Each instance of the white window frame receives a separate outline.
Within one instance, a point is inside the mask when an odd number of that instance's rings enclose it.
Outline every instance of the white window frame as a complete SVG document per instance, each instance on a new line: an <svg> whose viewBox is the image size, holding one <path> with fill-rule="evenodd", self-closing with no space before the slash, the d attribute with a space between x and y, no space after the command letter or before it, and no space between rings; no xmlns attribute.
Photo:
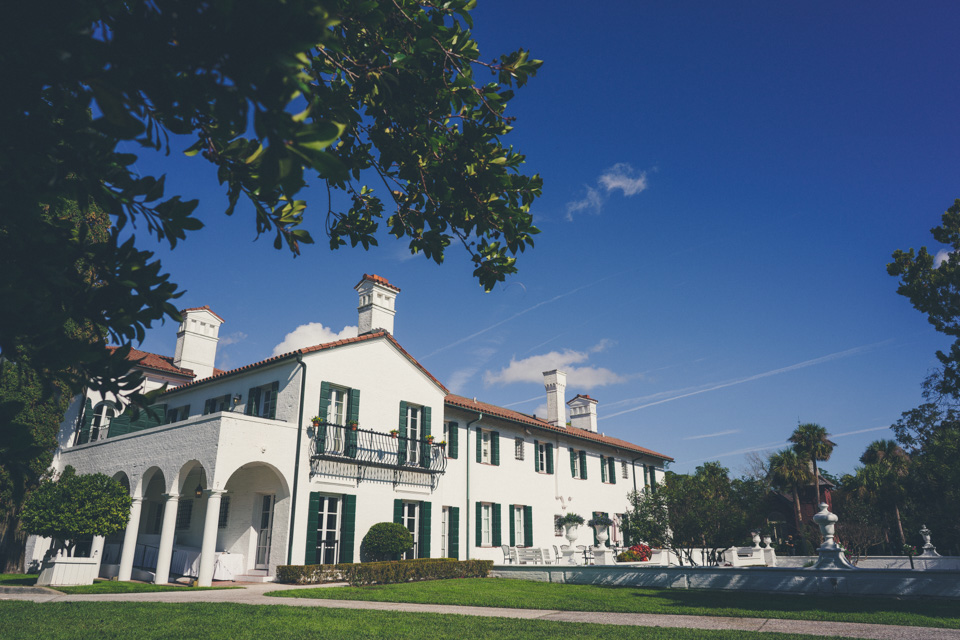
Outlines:
<svg viewBox="0 0 960 640"><path fill-rule="evenodd" d="M514 536L515 546L524 547L525 534L524 523L524 505L512 505L512 516L514 520Z"/></svg>
<svg viewBox="0 0 960 640"><path fill-rule="evenodd" d="M621 478L626 479L630 478L629 477L628 464L626 461L621 461Z"/></svg>
<svg viewBox="0 0 960 640"><path fill-rule="evenodd" d="M481 503L481 534L480 547L492 547L492 514L493 508L492 503Z"/></svg>
<svg viewBox="0 0 960 640"><path fill-rule="evenodd" d="M260 387L259 417L269 417L272 408L276 405L279 392L275 395L273 394L272 385L273 383Z"/></svg>
<svg viewBox="0 0 960 640"><path fill-rule="evenodd" d="M564 527L560 523L563 517L564 516L555 513L554 520L554 532L556 537L561 537L564 533Z"/></svg>
<svg viewBox="0 0 960 640"><path fill-rule="evenodd" d="M580 451L571 448L570 450L573 456L573 479L580 479L582 476L580 465Z"/></svg>
<svg viewBox="0 0 960 640"><path fill-rule="evenodd" d="M105 401L98 404L94 410L89 437L89 442L97 441L106 438L111 421L116 417L116 406L111 402Z"/></svg>
<svg viewBox="0 0 960 640"><path fill-rule="evenodd" d="M420 450L419 441L424 437L422 417L423 415L421 406L408 404L406 416L406 431L408 440L407 453L407 462L414 465L419 463L420 459Z"/></svg>
<svg viewBox="0 0 960 640"><path fill-rule="evenodd" d="M538 456L539 466L539 473L546 474L547 472L547 468L546 464L547 460L547 448L546 443L540 442L537 446L537 450L536 455Z"/></svg>
<svg viewBox="0 0 960 640"><path fill-rule="evenodd" d="M486 464L492 464L492 434L491 430L481 429L481 463Z"/></svg>
<svg viewBox="0 0 960 640"><path fill-rule="evenodd" d="M515 437L515 459L521 461L525 459L525 439L522 437Z"/></svg>
<svg viewBox="0 0 960 640"><path fill-rule="evenodd" d="M331 385L330 390L329 401L327 409L327 416L325 417L327 424L336 425L342 427L346 426L347 416L347 403L348 391L342 387L337 387Z"/></svg>
<svg viewBox="0 0 960 640"><path fill-rule="evenodd" d="M417 501L402 501L401 524L407 528L411 533L413 538L413 547L402 555L402 559L416 559L419 555L419 534L421 511L421 503Z"/></svg>
<svg viewBox="0 0 960 640"><path fill-rule="evenodd" d="M441 545L440 550L441 554L440 557L444 558L448 557L448 551L447 547L448 543L449 515L450 506L443 506L441 512L442 516L441 521Z"/></svg>
<svg viewBox="0 0 960 640"><path fill-rule="evenodd" d="M172 408L167 411L167 422L170 423L186 420L189 416L189 405L183 405L183 406Z"/></svg>

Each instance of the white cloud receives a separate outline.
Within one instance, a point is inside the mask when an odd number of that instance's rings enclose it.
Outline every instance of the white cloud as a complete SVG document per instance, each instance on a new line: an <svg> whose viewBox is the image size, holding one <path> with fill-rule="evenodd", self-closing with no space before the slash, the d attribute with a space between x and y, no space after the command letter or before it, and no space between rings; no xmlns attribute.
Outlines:
<svg viewBox="0 0 960 640"><path fill-rule="evenodd" d="M624 196L632 196L644 191L647 187L646 172L638 172L630 165L626 163L617 163L600 176L599 181L608 193L617 189L621 190Z"/></svg>
<svg viewBox="0 0 960 640"><path fill-rule="evenodd" d="M509 365L496 372L487 370L484 375L484 384L489 385L498 384L502 385L520 382L542 383L544 370L561 369L567 373L567 387L575 387L579 390L588 390L596 387L625 382L628 378L606 368L590 366L573 366L587 361L591 354L601 351L611 344L605 340L587 350L581 351L566 349L532 356L518 360L512 356Z"/></svg>
<svg viewBox="0 0 960 640"><path fill-rule="evenodd" d="M608 195L615 190L620 190L624 197L631 197L647 189L647 176L646 172L636 170L629 163L617 163L598 176L598 187L586 186L586 195L583 199L568 202L565 219L569 221L573 221L573 214L585 211L596 215L601 213L604 204Z"/></svg>
<svg viewBox="0 0 960 640"><path fill-rule="evenodd" d="M246 339L248 335L242 332L238 331L233 333L226 336L220 337L218 342L218 346L224 346L238 343Z"/></svg>
<svg viewBox="0 0 960 640"><path fill-rule="evenodd" d="M693 440L709 438L724 436L733 434L740 433L741 429L735 429L731 430L722 431L708 434L697 435L684 437L683 440Z"/></svg>
<svg viewBox="0 0 960 640"><path fill-rule="evenodd" d="M597 189L587 186L586 196L581 200L569 202L567 206L566 218L569 222L573 220L573 214L583 211L587 211L595 214L599 214L602 208L603 202L603 198Z"/></svg>
<svg viewBox="0 0 960 640"><path fill-rule="evenodd" d="M939 268L941 264L949 258L950 251L946 249L941 249L935 254L934 261L934 267Z"/></svg>
<svg viewBox="0 0 960 640"><path fill-rule="evenodd" d="M290 352L297 349L354 337L358 336L358 328L354 326L346 326L338 333L326 327L320 323L309 323L300 326L286 335L283 341L274 347L272 355L274 356Z"/></svg>

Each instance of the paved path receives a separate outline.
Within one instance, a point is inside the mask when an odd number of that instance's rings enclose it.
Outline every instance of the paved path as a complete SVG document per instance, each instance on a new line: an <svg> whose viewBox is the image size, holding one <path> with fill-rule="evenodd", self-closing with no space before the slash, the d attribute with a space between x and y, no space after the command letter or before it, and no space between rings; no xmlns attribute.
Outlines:
<svg viewBox="0 0 960 640"><path fill-rule="evenodd" d="M860 638L876 640L960 640L960 630L872 624L755 618L747 618L543 610L450 605L349 601L303 598L280 598L265 596L265 592L305 587L291 585L257 584L238 589L195 591L186 589L169 592L81 595L67 595L49 589L7 587L0 590L0 600L26 600L40 603L98 601L125 602L224 602L257 605L275 605L430 613L605 624L609 625L634 626L792 633L826 637Z"/></svg>

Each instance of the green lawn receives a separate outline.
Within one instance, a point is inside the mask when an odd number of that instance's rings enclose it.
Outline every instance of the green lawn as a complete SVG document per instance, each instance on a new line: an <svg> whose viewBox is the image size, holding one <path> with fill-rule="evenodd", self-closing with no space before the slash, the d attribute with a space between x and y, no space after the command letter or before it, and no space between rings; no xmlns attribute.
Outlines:
<svg viewBox="0 0 960 640"><path fill-rule="evenodd" d="M176 591L182 591L186 590L195 591L226 589L243 589L239 586L203 587L194 587L167 585L159 585L150 583L124 582L100 580L95 582L91 585L75 586L67 586L51 587L61 592L69 594L97 594L130 593Z"/></svg>
<svg viewBox="0 0 960 640"><path fill-rule="evenodd" d="M40 574L0 574L0 586L33 586Z"/></svg>
<svg viewBox="0 0 960 640"><path fill-rule="evenodd" d="M37 603L0 601L0 626L4 640L54 640L134 638L141 640L193 639L214 640L261 640L272 637L334 640L338 639L441 640L480 640L576 638L580 640L786 640L814 640L815 636L734 631L714 631L644 627L614 627L603 625L430 614L346 610L280 606L257 606L217 603L196 604L99 602L95 603Z"/></svg>
<svg viewBox="0 0 960 640"><path fill-rule="evenodd" d="M318 589L302 589L271 592L270 596L503 607L515 608L695 615L837 621L950 628L960 628L960 603L954 600L910 599L850 597L829 597L725 591L650 589L545 583L499 579L459 579L364 587L337 587Z"/></svg>

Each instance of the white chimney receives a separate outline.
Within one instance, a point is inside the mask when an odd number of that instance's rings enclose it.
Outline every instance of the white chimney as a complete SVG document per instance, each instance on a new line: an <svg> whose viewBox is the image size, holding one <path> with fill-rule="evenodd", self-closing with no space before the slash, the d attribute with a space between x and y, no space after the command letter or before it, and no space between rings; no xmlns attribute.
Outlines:
<svg viewBox="0 0 960 640"><path fill-rule="evenodd" d="M173 361L174 366L192 370L196 375L196 379L209 377L213 374L218 338L219 329L224 320L216 314L207 306L185 309L180 312L183 319L178 329L175 355Z"/></svg>
<svg viewBox="0 0 960 640"><path fill-rule="evenodd" d="M566 427L566 406L564 400L565 396L566 378L566 373L559 370L553 370L551 371L543 372L544 378L544 382L547 393L547 422L555 426Z"/></svg>
<svg viewBox="0 0 960 640"><path fill-rule="evenodd" d="M359 293L359 305L358 334L361 335L380 330L393 334L394 330L395 301L400 289L388 282L385 278L375 275L364 274L363 278L354 288Z"/></svg>
<svg viewBox="0 0 960 640"><path fill-rule="evenodd" d="M576 397L567 403L570 408L570 421L572 427L597 433L597 407L598 401L587 395L578 394Z"/></svg>

